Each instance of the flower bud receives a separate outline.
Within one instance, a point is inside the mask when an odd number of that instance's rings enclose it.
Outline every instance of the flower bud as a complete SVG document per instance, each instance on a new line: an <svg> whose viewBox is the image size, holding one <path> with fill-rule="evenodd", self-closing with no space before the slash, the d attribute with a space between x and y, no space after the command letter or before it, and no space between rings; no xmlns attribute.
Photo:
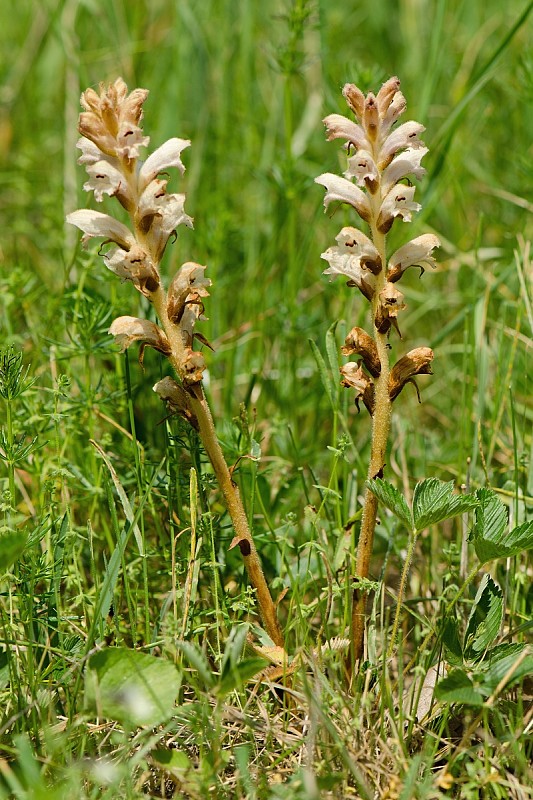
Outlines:
<svg viewBox="0 0 533 800"><path fill-rule="evenodd" d="M371 142L375 142L377 138L379 129L379 114L375 96L370 92L365 99L363 118L363 124L367 137Z"/></svg>
<svg viewBox="0 0 533 800"><path fill-rule="evenodd" d="M135 89L128 96L126 83L119 77L114 83L107 86L100 84L99 94L92 89L87 89L81 96L80 102L85 111L80 114L79 123L79 132L93 143L105 154L129 161L137 158L139 154L139 147L149 144L149 138L143 136L142 130L139 126L142 116L142 106L148 95L148 91L143 89Z"/></svg>
<svg viewBox="0 0 533 800"><path fill-rule="evenodd" d="M393 284L388 282L379 294L379 302L377 306L374 322L378 332L382 334L388 333L392 325L401 337L397 322L398 313L407 307L403 302L403 294L397 290Z"/></svg>
<svg viewBox="0 0 533 800"><path fill-rule="evenodd" d="M394 97L399 90L400 86L400 81L397 76L393 76L384 83L380 89L376 98L380 118L383 119Z"/></svg>
<svg viewBox="0 0 533 800"><path fill-rule="evenodd" d="M360 89L355 84L346 84L343 88L342 93L348 105L359 121L361 121L363 117L365 98Z"/></svg>

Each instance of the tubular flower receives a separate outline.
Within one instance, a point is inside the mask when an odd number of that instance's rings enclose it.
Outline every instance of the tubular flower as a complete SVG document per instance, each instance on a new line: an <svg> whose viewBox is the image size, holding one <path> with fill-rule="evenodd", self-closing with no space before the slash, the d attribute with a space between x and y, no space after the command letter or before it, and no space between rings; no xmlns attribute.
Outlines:
<svg viewBox="0 0 533 800"><path fill-rule="evenodd" d="M172 283L167 298L161 286L160 265L167 243L181 224L192 228L193 220L184 210L185 195L167 192L168 179L159 176L174 167L183 175L185 168L181 159L182 152L190 145L190 141L174 137L165 142L143 161L139 158L141 149L150 144L141 127L142 107L148 95L148 90L136 89L130 93L121 77L107 87L101 83L98 92L88 88L81 96L82 112L79 119L79 130L82 135L77 145L81 153L78 162L86 168L89 179L84 185L85 191L93 192L96 202L102 202L106 196L116 198L129 215L130 228L111 216L94 210L81 209L68 214L67 221L82 230L84 246L92 237L101 238L108 247L101 253L107 268L125 281L129 281L153 303L164 327L167 321L162 315L168 315L168 325L180 327L183 345L176 359L178 372L183 381L189 385L200 381L205 367L202 355L192 349L194 337L205 343L205 339L193 331L197 319L203 319L203 303L210 281L203 277L204 267L191 263L184 265ZM128 332L122 322L118 329L118 339L125 347L137 340L155 346L154 342ZM176 341L175 337L165 328L164 338Z"/></svg>
<svg viewBox="0 0 533 800"><path fill-rule="evenodd" d="M323 273L333 276L343 275L349 279L348 285L357 287L368 300L372 300L375 289L375 277L382 267L379 253L369 238L357 229L352 227L344 227L336 238L337 246L329 248L320 256L331 265Z"/></svg>
<svg viewBox="0 0 533 800"><path fill-rule="evenodd" d="M432 252L440 243L434 234L425 234L400 247L386 263L386 236L397 219L407 223L421 207L414 199L415 189L409 179L419 179L426 173L420 162L428 151L419 137L425 128L413 119L398 125L399 118L407 109L397 76L384 83L377 95L370 93L366 95L354 84L345 84L343 95L356 121L338 114L331 114L324 119L328 140L342 139L348 152L347 167L342 177L326 171L314 180L326 188L324 207L336 202L350 206L370 228L370 237L352 227L344 227L336 237L336 245L325 250L320 256L330 264L324 273L331 276L344 275L348 280L347 285L356 287L371 304L375 336L388 336L391 328L399 329L399 316L406 306L396 284L410 266L419 266L422 274L426 266L436 267ZM343 347L343 355L360 354L373 382L379 380L381 365L376 344L372 350L367 340L372 338L355 327ZM343 371L342 385L356 387ZM350 368L350 376L359 374L355 366Z"/></svg>

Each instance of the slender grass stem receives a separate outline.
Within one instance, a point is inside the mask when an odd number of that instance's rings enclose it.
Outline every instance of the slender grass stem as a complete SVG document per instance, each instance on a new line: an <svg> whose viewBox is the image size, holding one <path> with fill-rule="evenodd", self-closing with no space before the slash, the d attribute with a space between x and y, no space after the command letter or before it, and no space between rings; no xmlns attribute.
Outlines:
<svg viewBox="0 0 533 800"><path fill-rule="evenodd" d="M395 616L389 642L387 653L388 658L392 656L397 637L406 585L407 577L411 564L418 535L418 531L413 531L410 536L407 552L401 575L396 606Z"/></svg>

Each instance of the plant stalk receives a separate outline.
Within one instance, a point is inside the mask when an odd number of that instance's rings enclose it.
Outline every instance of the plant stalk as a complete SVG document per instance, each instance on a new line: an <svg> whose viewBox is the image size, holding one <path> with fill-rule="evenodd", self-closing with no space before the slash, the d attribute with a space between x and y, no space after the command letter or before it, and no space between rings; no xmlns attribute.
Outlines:
<svg viewBox="0 0 533 800"><path fill-rule="evenodd" d="M357 579L366 579L369 574L377 515L378 502L376 496L367 488L365 493L362 519L356 557L355 580L356 584L352 596L352 613L350 635L351 644L348 668L350 675L354 664L362 659L364 650L365 610L367 594L357 583ZM380 375L374 380L375 392L375 403L372 423L371 452L367 479L382 477L385 464L385 456L391 421L391 410L392 406L389 394L389 380L390 372L389 351L387 347L387 334L380 334L374 327L374 337L381 365ZM385 252L385 235L378 231L376 225L372 224L372 238L382 260L382 265L386 265ZM386 284L385 267L377 277L376 287L372 305L372 314L374 318L379 300L379 293ZM379 192L372 200L374 219L378 216L381 199Z"/></svg>
<svg viewBox="0 0 533 800"><path fill-rule="evenodd" d="M261 618L268 634L276 646L284 647L284 638L277 616L276 608L265 577L237 485L233 480L218 440L211 412L201 384L193 384L188 390L190 398L191 408L197 420L201 439L214 471L234 527L235 535L232 546L239 546L250 582L255 589ZM179 377L181 357L184 348L179 328L170 322L166 309L166 296L161 287L150 297L172 349L169 359Z"/></svg>

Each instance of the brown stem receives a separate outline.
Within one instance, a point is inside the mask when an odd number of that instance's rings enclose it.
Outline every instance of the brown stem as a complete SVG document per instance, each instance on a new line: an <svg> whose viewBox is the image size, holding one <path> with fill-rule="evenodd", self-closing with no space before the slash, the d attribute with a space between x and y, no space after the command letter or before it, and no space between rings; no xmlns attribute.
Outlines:
<svg viewBox="0 0 533 800"><path fill-rule="evenodd" d="M266 630L275 645L284 647L284 638L277 617L276 608L266 581L237 485L233 481L217 437L212 415L201 384L195 384L189 388L191 408L198 422L199 433L221 489L233 524L235 535L233 546L238 545L251 583L256 592L260 615ZM152 302L169 341L171 349L169 359L177 374L181 377L180 364L184 349L181 332L178 327L170 322L166 309L166 295L161 287L151 295Z"/></svg>
<svg viewBox="0 0 533 800"><path fill-rule="evenodd" d="M276 646L284 647L284 638L277 617L276 609L264 575L259 557L253 539L237 485L233 481L216 435L213 420L201 384L196 384L191 397L191 405L198 421L200 435L225 499L226 505L233 523L235 533L234 544L239 546L251 584L256 590L260 614L267 632Z"/></svg>
<svg viewBox="0 0 533 800"><path fill-rule="evenodd" d="M390 365L386 334L381 334L375 329L375 341L381 365L380 375L374 379L375 395L375 403L372 424L371 454L368 472L368 480L383 476L387 442L390 430L391 414L391 404L389 392ZM368 578L372 553L377 514L377 497L367 488L365 492L363 511L356 558L355 580ZM363 657L364 648L365 610L367 594L361 587L356 585L352 594L352 612L350 634L351 646L347 664L348 674L352 673L353 665ZM381 257L385 265L385 236L372 224L372 237ZM386 282L385 269L377 277L375 292L372 308L372 316L375 316L379 293ZM375 203L376 211L379 207L379 203Z"/></svg>

